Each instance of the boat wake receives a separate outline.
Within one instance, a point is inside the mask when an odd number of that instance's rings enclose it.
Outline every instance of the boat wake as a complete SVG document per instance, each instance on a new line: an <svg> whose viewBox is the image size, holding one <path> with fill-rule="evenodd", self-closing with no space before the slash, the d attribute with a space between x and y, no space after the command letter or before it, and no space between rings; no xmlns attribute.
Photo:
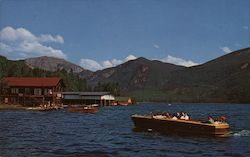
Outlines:
<svg viewBox="0 0 250 157"><path fill-rule="evenodd" d="M241 131L233 133L231 134L234 136L238 136L236 137L241 136L250 136L250 130L241 130Z"/></svg>

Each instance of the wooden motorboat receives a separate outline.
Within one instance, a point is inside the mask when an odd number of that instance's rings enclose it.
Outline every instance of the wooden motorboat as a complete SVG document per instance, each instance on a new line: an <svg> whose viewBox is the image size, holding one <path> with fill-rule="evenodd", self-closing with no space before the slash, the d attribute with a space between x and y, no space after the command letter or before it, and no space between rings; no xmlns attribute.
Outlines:
<svg viewBox="0 0 250 157"><path fill-rule="evenodd" d="M159 116L145 115L147 116L139 115L132 115L132 121L134 122L135 128L140 129L153 130L166 133L175 133L190 134L194 134L213 135L218 136L227 134L229 130L229 124L225 122L216 122L212 124L208 122L204 122L196 120L187 120L177 119L177 120L163 116Z"/></svg>
<svg viewBox="0 0 250 157"><path fill-rule="evenodd" d="M88 107L80 107L70 108L69 107L68 112L79 113L94 113L98 112L98 108L96 107L86 106Z"/></svg>

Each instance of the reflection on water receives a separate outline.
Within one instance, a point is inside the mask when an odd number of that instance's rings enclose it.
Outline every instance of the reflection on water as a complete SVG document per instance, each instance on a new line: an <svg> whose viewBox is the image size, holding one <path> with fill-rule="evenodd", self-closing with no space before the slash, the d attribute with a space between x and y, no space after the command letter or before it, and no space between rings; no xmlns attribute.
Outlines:
<svg viewBox="0 0 250 157"><path fill-rule="evenodd" d="M249 113L250 109L250 105L246 105L198 104L139 104L137 105L124 107L118 106L101 108L99 112L95 114L70 113L63 111L37 112L15 111L0 111L0 156L99 156L153 156L187 156L250 156L250 127L249 123L250 119ZM174 113L178 111L183 111L188 112L191 117L199 119L205 118L209 115L216 117L223 115L227 115L231 128L232 132L229 137L221 138L208 138L193 136L163 135L152 131L142 132L133 131L134 126L130 118L131 114L147 114L151 112L167 112Z"/></svg>

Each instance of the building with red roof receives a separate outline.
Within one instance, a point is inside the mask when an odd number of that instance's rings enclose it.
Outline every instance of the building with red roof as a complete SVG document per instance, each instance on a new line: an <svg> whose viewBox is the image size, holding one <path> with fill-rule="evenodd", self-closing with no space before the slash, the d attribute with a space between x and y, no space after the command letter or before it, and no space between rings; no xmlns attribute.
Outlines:
<svg viewBox="0 0 250 157"><path fill-rule="evenodd" d="M61 93L63 90L63 82L61 78L57 77L8 77L4 77L2 81L6 84L0 96L0 100L5 103L8 104L19 104L31 106L44 105L48 105L50 106L59 104L61 101Z"/></svg>

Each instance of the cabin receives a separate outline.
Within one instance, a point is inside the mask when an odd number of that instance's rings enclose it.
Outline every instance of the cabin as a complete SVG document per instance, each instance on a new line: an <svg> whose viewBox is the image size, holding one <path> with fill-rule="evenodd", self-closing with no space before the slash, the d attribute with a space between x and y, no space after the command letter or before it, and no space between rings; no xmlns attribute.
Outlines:
<svg viewBox="0 0 250 157"><path fill-rule="evenodd" d="M107 106L112 105L113 102L115 98L114 97L110 92L64 92L62 93L63 99L63 104L70 105L88 105L97 104L101 106Z"/></svg>
<svg viewBox="0 0 250 157"><path fill-rule="evenodd" d="M131 98L129 97L115 97L115 99L113 103L115 104L113 105L128 105L133 103Z"/></svg>
<svg viewBox="0 0 250 157"><path fill-rule="evenodd" d="M45 78L39 77L5 77L1 80L7 85L4 86L0 95L0 99L1 103L10 104L18 104L26 106L33 106L46 105L50 106L57 105L61 104L61 94L63 90L64 85L62 79L58 77L43 77Z"/></svg>

